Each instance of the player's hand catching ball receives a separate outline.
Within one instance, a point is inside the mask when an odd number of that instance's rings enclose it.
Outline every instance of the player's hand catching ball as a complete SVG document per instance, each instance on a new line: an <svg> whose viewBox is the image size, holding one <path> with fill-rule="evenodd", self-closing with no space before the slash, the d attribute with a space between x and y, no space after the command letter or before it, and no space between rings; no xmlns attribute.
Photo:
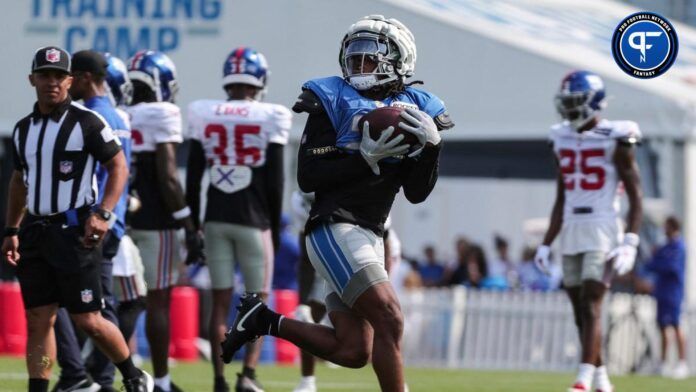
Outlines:
<svg viewBox="0 0 696 392"><path fill-rule="evenodd" d="M409 154L409 157L414 157L420 154L427 143L434 145L440 144L441 139L437 127L432 118L427 113L411 108L406 108L400 115L405 121L398 124L400 128L416 136L421 147Z"/></svg>
<svg viewBox="0 0 696 392"><path fill-rule="evenodd" d="M380 171L378 163L381 159L398 155L402 155L408 151L409 146L401 143L404 139L404 135L399 135L387 141L394 131L394 127L389 127L382 131L379 138L375 140L370 137L369 121L364 121L362 131L363 135L360 146L360 152L363 157L370 167L375 175L380 175Z"/></svg>

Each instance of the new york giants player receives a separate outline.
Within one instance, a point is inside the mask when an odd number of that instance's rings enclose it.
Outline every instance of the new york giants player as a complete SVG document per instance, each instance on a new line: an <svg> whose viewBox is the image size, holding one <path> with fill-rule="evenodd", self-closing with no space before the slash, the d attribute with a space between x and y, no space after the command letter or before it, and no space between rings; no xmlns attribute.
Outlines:
<svg viewBox="0 0 696 392"><path fill-rule="evenodd" d="M635 145L640 141L641 133L636 123L631 121L610 121L600 118L599 112L605 107L605 91L603 82L598 75L585 71L576 71L569 74L562 80L560 90L555 99L556 108L565 121L551 127L550 140L559 165L556 201L553 207L549 228L534 260L540 269L548 272L551 242L560 234L564 281L573 309L582 347L582 356L576 380L569 392L589 391L592 383L598 392L614 391L601 358L601 331L600 318L602 301L612 276L612 268L621 276L633 268L639 243L638 232L642 216L640 178L635 158ZM630 201L625 234L620 223L618 192L621 182Z"/></svg>
<svg viewBox="0 0 696 392"><path fill-rule="evenodd" d="M425 201L436 183L441 139L438 131L453 126L442 101L431 93L412 87L405 79L413 75L416 59L416 46L412 33L399 20L373 15L362 18L350 27L342 42L339 59L343 75L311 80L306 83L292 110L309 113L298 155L298 180L301 191L316 193L306 228L306 243L311 263L330 285L332 291L326 298L326 305L334 328L285 318L267 308L256 295L248 295L243 299L238 316L228 333L223 352L226 362L245 342L262 335L279 336L318 356L347 367L363 367L371 357L382 391L404 391L401 345L403 323L399 302L388 279L385 267L383 238L384 224L396 195L402 187L406 198L413 203ZM403 134L387 141L394 129L387 128L376 141L370 137L368 123L361 129L356 129L359 118L379 106L404 106L401 128L417 136L419 143L413 152L402 142Z"/></svg>
<svg viewBox="0 0 696 392"><path fill-rule="evenodd" d="M188 114L190 136L192 140L187 169L187 200L198 226L201 180L207 167L210 175L204 229L208 247L208 262L213 292L213 307L210 325L210 332L216 391L228 391L220 355L220 343L223 339L233 290L235 265L240 266L246 291L265 295L269 294L273 272L274 250L278 244L284 178L283 151L291 124L291 111L284 106L259 101L266 88L268 66L264 55L249 47L240 47L233 50L224 62L222 85L228 100L198 100L190 104ZM261 341L248 344L242 373L238 375L236 391L262 391L255 375L255 369L260 355Z"/></svg>
<svg viewBox="0 0 696 392"><path fill-rule="evenodd" d="M147 313L146 332L151 350L156 390L166 392L179 390L171 381L168 373L170 288L176 281L176 267L178 263L177 229L183 226L186 232L187 254L187 263L197 262L204 258L202 238L195 227L190 208L186 206L184 193L178 178L175 153L177 144L182 143L181 116L179 108L173 103L178 89L175 66L169 58L162 53L151 51L139 51L128 62L128 74L133 84L133 100L127 111L131 119L134 163L133 168L132 188L142 203L142 207L133 213L131 218L132 238L138 247L144 264L147 287L146 309Z"/></svg>

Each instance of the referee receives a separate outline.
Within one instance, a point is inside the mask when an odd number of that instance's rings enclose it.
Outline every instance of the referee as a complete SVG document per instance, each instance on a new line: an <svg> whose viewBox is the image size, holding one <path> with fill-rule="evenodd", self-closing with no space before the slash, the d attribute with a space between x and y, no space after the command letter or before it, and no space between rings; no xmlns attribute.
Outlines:
<svg viewBox="0 0 696 392"><path fill-rule="evenodd" d="M112 130L99 115L71 101L68 91L72 83L70 56L62 49L51 46L36 50L29 79L36 92L37 100L31 113L17 123L12 134L14 170L9 186L7 216L2 251L7 262L16 266L26 312L28 335L26 360L29 376L28 392L47 392L51 369L56 358L56 348L52 330L59 305L65 307L73 320L115 364L122 374L126 391L146 392L154 389L152 377L134 366L126 343L117 327L103 318L100 313L103 304L100 280L101 241L108 228L112 210L120 197L128 175L125 157ZM105 166L108 176L101 204L95 205L98 195L94 171L98 161Z"/></svg>

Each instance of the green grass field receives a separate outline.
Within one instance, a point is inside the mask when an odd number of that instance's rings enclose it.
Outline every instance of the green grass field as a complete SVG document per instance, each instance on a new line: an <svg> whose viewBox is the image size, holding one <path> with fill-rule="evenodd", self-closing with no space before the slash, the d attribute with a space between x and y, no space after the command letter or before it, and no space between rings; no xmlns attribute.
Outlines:
<svg viewBox="0 0 696 392"><path fill-rule="evenodd" d="M411 391L524 392L565 392L572 379L572 374L556 373L503 372L424 369L420 368L408 368L405 374ZM378 384L370 367L358 370L344 369L333 369L319 365L317 373L319 391L335 392L344 391L378 391ZM682 392L696 391L696 377L682 382L655 377L631 376L613 378L617 392ZM172 369L173 380L187 392L212 392L211 370L208 362L201 362L189 364L179 363ZM299 368L293 367L262 366L258 371L259 377L268 392L281 391L292 391L299 378ZM0 357L0 392L19 392L26 391L26 376L23 359ZM227 366L227 376L230 381L235 380L234 374L241 366L237 363Z"/></svg>

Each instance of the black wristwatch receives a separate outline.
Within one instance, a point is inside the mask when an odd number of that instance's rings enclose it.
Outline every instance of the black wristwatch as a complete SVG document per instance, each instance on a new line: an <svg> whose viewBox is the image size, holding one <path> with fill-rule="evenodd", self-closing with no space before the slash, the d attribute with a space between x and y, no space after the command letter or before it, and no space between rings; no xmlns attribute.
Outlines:
<svg viewBox="0 0 696 392"><path fill-rule="evenodd" d="M108 222L110 229L112 227L116 220L116 216L111 211L104 209L100 207L96 207L93 209L93 213L100 219L104 221Z"/></svg>
<svg viewBox="0 0 696 392"><path fill-rule="evenodd" d="M8 237L10 237L18 235L19 229L18 227L5 227L4 231L3 238Z"/></svg>
<svg viewBox="0 0 696 392"><path fill-rule="evenodd" d="M111 219L112 213L112 212L102 208L98 207L95 207L93 211L99 218L105 221L109 221Z"/></svg>

